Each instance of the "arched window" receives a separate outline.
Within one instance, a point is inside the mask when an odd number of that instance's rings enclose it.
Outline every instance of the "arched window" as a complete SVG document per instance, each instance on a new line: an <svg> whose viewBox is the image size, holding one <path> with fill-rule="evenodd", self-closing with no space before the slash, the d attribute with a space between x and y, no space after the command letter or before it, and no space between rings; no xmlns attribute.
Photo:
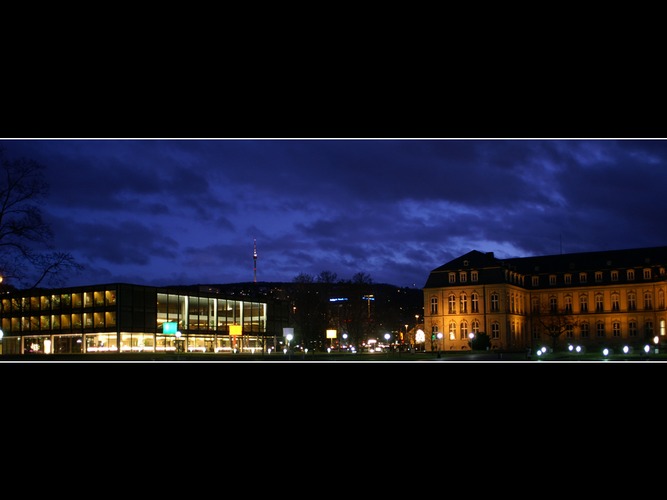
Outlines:
<svg viewBox="0 0 667 500"><path fill-rule="evenodd" d="M612 307L612 311L619 311L620 309L620 298L619 293L615 292L611 294Z"/></svg>
<svg viewBox="0 0 667 500"><path fill-rule="evenodd" d="M462 321L460 327L460 339L463 340L468 338L468 325L467 321Z"/></svg>
<svg viewBox="0 0 667 500"><path fill-rule="evenodd" d="M455 340L456 338L456 322L452 320L449 325L449 336L450 340Z"/></svg>
<svg viewBox="0 0 667 500"><path fill-rule="evenodd" d="M454 294L450 294L452 295L449 295L449 314L455 314L456 312L456 306L455 308L456 302L456 298Z"/></svg>
<svg viewBox="0 0 667 500"><path fill-rule="evenodd" d="M632 292L628 292L627 296L628 304L628 311L632 311L636 310L636 296L635 292L630 291Z"/></svg>
<svg viewBox="0 0 667 500"><path fill-rule="evenodd" d="M492 293L490 297L491 299L491 312L499 312L500 309L499 304L499 297L498 293L494 292L495 293Z"/></svg>
<svg viewBox="0 0 667 500"><path fill-rule="evenodd" d="M649 291L645 291L644 294L644 309L648 310L652 309L652 293Z"/></svg>

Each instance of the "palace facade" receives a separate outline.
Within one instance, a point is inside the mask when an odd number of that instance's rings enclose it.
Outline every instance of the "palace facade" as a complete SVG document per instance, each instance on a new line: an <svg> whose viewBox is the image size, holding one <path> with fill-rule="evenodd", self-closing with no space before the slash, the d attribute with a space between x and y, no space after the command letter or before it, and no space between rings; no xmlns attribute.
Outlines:
<svg viewBox="0 0 667 500"><path fill-rule="evenodd" d="M423 289L425 345L427 350L453 351L470 349L470 342L477 334L485 333L490 340L490 349L517 350L548 348L566 349L568 345L592 349L607 347L615 350L627 346L637 350L646 345L657 346L665 341L667 277L667 246L633 249L564 254L519 258L497 259L492 252L471 251L431 271Z"/></svg>

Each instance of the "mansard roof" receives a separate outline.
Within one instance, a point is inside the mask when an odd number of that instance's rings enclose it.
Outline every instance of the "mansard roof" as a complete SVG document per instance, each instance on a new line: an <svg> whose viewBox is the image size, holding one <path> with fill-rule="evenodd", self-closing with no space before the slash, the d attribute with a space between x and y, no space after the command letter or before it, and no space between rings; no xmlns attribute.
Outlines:
<svg viewBox="0 0 667 500"><path fill-rule="evenodd" d="M667 246L574 253L500 259L496 258L493 252L484 253L476 250L471 251L431 271L424 288L435 288L449 286L449 272L477 271L480 273L480 282L492 283L505 281L505 271L511 271L524 276L537 275L573 273L611 270L640 269L646 267L663 266L667 267Z"/></svg>
<svg viewBox="0 0 667 500"><path fill-rule="evenodd" d="M625 269L649 267L659 265L667 265L667 246L656 247L588 252L505 259L501 261L512 270L522 274L529 275L549 273L555 274L559 273L593 271L600 271L616 269Z"/></svg>

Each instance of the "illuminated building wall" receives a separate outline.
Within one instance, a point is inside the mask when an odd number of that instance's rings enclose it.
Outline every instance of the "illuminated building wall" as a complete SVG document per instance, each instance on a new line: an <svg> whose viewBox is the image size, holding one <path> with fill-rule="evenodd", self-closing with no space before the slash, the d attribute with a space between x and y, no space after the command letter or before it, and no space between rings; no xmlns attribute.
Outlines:
<svg viewBox="0 0 667 500"><path fill-rule="evenodd" d="M59 289L18 290L3 294L1 304L2 354L27 354L123 352L147 352L192 351L220 353L263 350L267 323L267 302L232 299L216 294L177 288L160 288L126 284L108 284ZM231 325L239 325L242 332L241 336L229 335ZM165 323L175 324L175 331L165 329Z"/></svg>
<svg viewBox="0 0 667 500"><path fill-rule="evenodd" d="M593 347L601 346L642 345L648 342L665 343L667 276L667 247L647 248L566 254L520 258L498 259L491 253L472 251L432 271L424 288L424 312L425 348L429 350L469 350L469 334L485 333L491 338L491 349L513 350L551 347L553 341L547 330L559 331L558 344L563 350L568 343Z"/></svg>

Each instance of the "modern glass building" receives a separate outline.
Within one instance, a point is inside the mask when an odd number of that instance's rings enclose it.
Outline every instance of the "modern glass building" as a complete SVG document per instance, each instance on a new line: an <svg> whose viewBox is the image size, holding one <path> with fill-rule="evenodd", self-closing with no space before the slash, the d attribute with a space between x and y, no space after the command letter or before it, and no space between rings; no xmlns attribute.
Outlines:
<svg viewBox="0 0 667 500"><path fill-rule="evenodd" d="M241 352L263 352L271 346L266 345L267 302L224 297L217 293L183 287L165 288L120 283L53 289L12 290L2 294L0 314L2 334L2 355L30 354L124 352L204 352L218 354ZM275 344L275 335L270 338Z"/></svg>

